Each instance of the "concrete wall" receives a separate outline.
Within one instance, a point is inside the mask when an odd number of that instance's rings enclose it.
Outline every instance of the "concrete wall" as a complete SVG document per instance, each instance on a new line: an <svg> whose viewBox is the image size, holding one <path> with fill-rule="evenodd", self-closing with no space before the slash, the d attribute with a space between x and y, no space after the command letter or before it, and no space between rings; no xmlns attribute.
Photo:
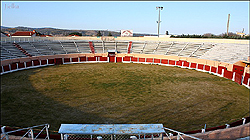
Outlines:
<svg viewBox="0 0 250 140"><path fill-rule="evenodd" d="M104 37L104 39L106 38L107 40L126 41L155 41L176 42L190 42L194 43L195 42L200 43L204 43L208 42L213 43L219 43L244 44L249 44L249 40L245 40L227 39L206 39L184 38L177 38L157 37L115 37L117 38L111 37ZM97 40L101 41L102 39L102 37L89 37L83 36L85 37L34 37L35 40L89 40L89 41L93 40ZM15 38L7 37L1 37L1 41L13 41L14 39ZM17 41L19 40L18 37L15 37L16 42ZM33 36L31 39L29 36L29 40L31 41L33 40ZM20 40L24 40L23 38ZM26 40L28 40L27 38Z"/></svg>

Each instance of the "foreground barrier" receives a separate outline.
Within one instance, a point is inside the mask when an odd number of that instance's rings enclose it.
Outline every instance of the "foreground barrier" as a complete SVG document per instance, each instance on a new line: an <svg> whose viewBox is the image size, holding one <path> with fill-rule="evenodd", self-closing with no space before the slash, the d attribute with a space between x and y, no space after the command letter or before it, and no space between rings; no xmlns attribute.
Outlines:
<svg viewBox="0 0 250 140"><path fill-rule="evenodd" d="M19 135L23 136L19 139L23 139L24 137L28 137L32 139L32 140L35 139L39 138L50 139L49 136L49 124L41 124L43 125L39 125L26 128L18 129L19 130L14 130L6 132L5 130L5 126L1 127L1 132L2 130L1 136L1 140L3 139L10 140L8 139L12 139L14 138L9 138L9 135ZM47 134L42 134L42 133L45 129L46 133ZM39 132L37 133L35 133L35 130ZM37 129L39 130L36 130Z"/></svg>

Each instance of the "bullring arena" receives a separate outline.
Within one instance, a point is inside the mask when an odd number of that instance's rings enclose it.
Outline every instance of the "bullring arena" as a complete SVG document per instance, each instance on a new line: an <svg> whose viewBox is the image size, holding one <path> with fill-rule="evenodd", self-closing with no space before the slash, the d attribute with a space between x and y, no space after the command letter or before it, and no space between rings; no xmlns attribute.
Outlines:
<svg viewBox="0 0 250 140"><path fill-rule="evenodd" d="M10 76L19 77L32 69L31 73L36 73L32 79L36 79L40 71L44 72L52 67L52 71L47 73L40 73L45 77L54 71L53 68L66 68L83 69L87 70L87 66L91 64L91 68L100 66L110 68L117 67L126 67L126 69L119 69L119 71L124 71L133 74L136 70L140 69L140 73L146 72L146 69L158 69L160 66L160 71L164 71L170 68L169 72L176 71L175 75L185 75L183 70L192 73L195 71L194 75L206 74L207 77L213 77L208 80L219 78L217 81L232 82L228 84L240 89L236 91L234 98L238 98L237 103L233 104L232 102L226 103L230 106L236 106L242 101L245 105L237 107L242 111L236 115L230 114L235 117L220 119L218 123L206 128L203 122L194 127L187 127L180 132L181 128L176 126L174 132L166 127L175 126L169 122L168 126L163 122L152 119L152 123L163 123L166 132L162 137L164 139L177 139L181 138L188 139L235 139L244 138L250 135L249 130L250 125L249 120L249 89L250 85L249 56L249 40L213 39L181 39L167 38L145 37L106 37L102 38L92 37L65 37L41 38L36 37L32 38L1 38L1 79ZM5 92L1 90L1 117L1 126L7 126L4 131L6 132L15 130L15 126L21 128L30 126L25 126L26 121L19 125L11 124L11 119L3 113L15 114L15 109L7 110L12 107L3 106L3 101L11 100L12 97L7 99L3 99ZM49 134L50 139L61 139L61 135L54 131ZM202 79L198 79L197 85L207 87L213 88L218 87L218 85L201 84ZM205 91L198 90L193 90L199 94L209 94L209 88ZM9 135L14 138L13 134L18 135L24 135L26 131L19 131ZM180 85L190 82L192 87L195 82L193 80L185 82L185 76L180 81L184 82ZM238 111L234 108L229 108L225 114ZM118 83L114 82L112 84L106 83L101 83L108 87ZM216 101L208 108L219 106ZM137 75L133 77L129 75L123 78L134 79ZM146 64L150 67L140 67L140 64ZM181 101L174 99L169 101L174 103ZM38 125L31 117L29 121L34 121L33 126ZM13 86L1 85L4 88L10 88ZM46 134L40 134L39 138L46 137ZM230 92L223 89L217 88L222 92ZM153 96L161 95L156 92L152 91L155 95ZM39 106L39 101L33 104ZM86 123L96 123L94 120ZM60 126L51 126L51 128L57 128ZM181 90L177 88L171 91L176 91ZM19 119L17 113L14 118ZM23 105L17 103L16 107ZM128 124L135 124L130 122L124 122ZM1 138L5 139L3 132ZM134 123L143 124L143 122L136 122ZM102 81L99 77L96 81ZM161 137L155 136L157 140ZM184 119L181 116L179 121ZM28 77L30 81L33 77ZM180 100L184 102L190 100ZM198 104L202 107L202 102ZM150 123L146 119L144 122ZM133 99L138 97L131 96ZM163 111L158 114L166 113ZM70 123L80 123L78 122L69 122ZM103 91L102 88L97 91ZM183 115L188 112L182 112ZM188 80L191 76L186 77ZM168 113L165 117L170 116ZM168 83L166 86L172 85ZM168 86L166 89L172 88ZM85 98L89 101L93 100ZM27 99L19 99L24 101ZM193 121L191 120L184 120L184 121ZM136 85L136 82L131 85ZM199 107L195 106L196 110ZM35 83L38 85L42 83ZM218 96L224 97L220 95L214 95ZM23 113L30 113L24 111ZM225 88L222 84L221 87ZM141 89L144 90L142 85ZM119 121L114 123L120 123Z"/></svg>

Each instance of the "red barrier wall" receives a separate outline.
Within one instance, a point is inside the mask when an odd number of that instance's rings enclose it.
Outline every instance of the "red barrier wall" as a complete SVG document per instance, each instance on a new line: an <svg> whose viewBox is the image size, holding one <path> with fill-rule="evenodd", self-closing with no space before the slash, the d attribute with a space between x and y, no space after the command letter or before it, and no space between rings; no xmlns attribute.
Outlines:
<svg viewBox="0 0 250 140"><path fill-rule="evenodd" d="M9 65L4 65L6 66L3 66L4 71L7 72L5 71L10 71Z"/></svg>
<svg viewBox="0 0 250 140"><path fill-rule="evenodd" d="M48 59L48 64L54 64L54 59Z"/></svg>
<svg viewBox="0 0 250 140"><path fill-rule="evenodd" d="M222 76L228 79L231 79L232 81L233 76L233 72L226 70L224 70L224 75Z"/></svg>
<svg viewBox="0 0 250 140"><path fill-rule="evenodd" d="M28 62L26 62L26 67L28 67L32 66L32 62L30 61Z"/></svg>
<svg viewBox="0 0 250 140"><path fill-rule="evenodd" d="M182 66L189 67L189 65L190 63L186 61L184 61L183 64L184 65Z"/></svg>
<svg viewBox="0 0 250 140"><path fill-rule="evenodd" d="M153 58L146 58L146 62L151 63L153 63Z"/></svg>
<svg viewBox="0 0 250 140"><path fill-rule="evenodd" d="M175 65L175 61L173 60L169 60L169 65Z"/></svg>
<svg viewBox="0 0 250 140"><path fill-rule="evenodd" d="M70 62L70 58L64 58L64 63L66 63Z"/></svg>
<svg viewBox="0 0 250 140"><path fill-rule="evenodd" d="M197 64L198 63L191 63L190 68L196 68Z"/></svg>
<svg viewBox="0 0 250 140"><path fill-rule="evenodd" d="M234 81L239 84L241 85L242 77L242 75L238 73L235 72L235 76L234 79L235 77Z"/></svg>
<svg viewBox="0 0 250 140"><path fill-rule="evenodd" d="M161 59L156 59L155 57L154 62L155 63L160 63L161 61Z"/></svg>
<svg viewBox="0 0 250 140"><path fill-rule="evenodd" d="M78 62L78 57L74 58L72 58L72 62Z"/></svg>
<svg viewBox="0 0 250 140"><path fill-rule="evenodd" d="M204 69L204 65L202 64L198 64L198 68L199 70L203 70Z"/></svg>
<svg viewBox="0 0 250 140"><path fill-rule="evenodd" d="M82 56L81 58L80 56L80 60L81 62L86 61L86 56Z"/></svg>
<svg viewBox="0 0 250 140"><path fill-rule="evenodd" d="M233 65L233 72L239 73L239 74L243 75L244 71L244 67L236 65Z"/></svg>
<svg viewBox="0 0 250 140"><path fill-rule="evenodd" d="M99 61L107 61L109 59L106 57L99 57Z"/></svg>
<svg viewBox="0 0 250 140"><path fill-rule="evenodd" d="M36 66L40 65L40 64L39 60L33 60L33 65Z"/></svg>
<svg viewBox="0 0 250 140"><path fill-rule="evenodd" d="M18 68L24 68L25 67L24 62L20 63L22 62L18 62Z"/></svg>
<svg viewBox="0 0 250 140"><path fill-rule="evenodd" d="M17 64L16 63L12 63L11 66L11 70L13 70L17 69Z"/></svg>
<svg viewBox="0 0 250 140"><path fill-rule="evenodd" d="M210 66L206 65L205 66L204 70L206 71L210 71Z"/></svg>
<svg viewBox="0 0 250 140"><path fill-rule="evenodd" d="M88 59L86 60L91 61L96 61L96 57L88 57Z"/></svg>
<svg viewBox="0 0 250 140"><path fill-rule="evenodd" d="M168 64L168 60L166 59L162 59L161 62L163 64Z"/></svg>
<svg viewBox="0 0 250 140"><path fill-rule="evenodd" d="M123 59L123 61L130 61L131 56L130 58L130 56L125 56Z"/></svg>
<svg viewBox="0 0 250 140"><path fill-rule="evenodd" d="M144 58L139 58L139 62L145 62L146 59Z"/></svg>
<svg viewBox="0 0 250 140"><path fill-rule="evenodd" d="M249 86L248 81L248 80L250 76L250 74L246 73L244 77L243 82L244 84Z"/></svg>
<svg viewBox="0 0 250 140"><path fill-rule="evenodd" d="M211 68L211 72L216 73L217 72L217 68L212 66Z"/></svg>
<svg viewBox="0 0 250 140"><path fill-rule="evenodd" d="M116 57L116 62L122 62L122 57Z"/></svg>
<svg viewBox="0 0 250 140"><path fill-rule="evenodd" d="M41 65L46 65L47 64L47 60L41 60Z"/></svg>
<svg viewBox="0 0 250 140"><path fill-rule="evenodd" d="M178 66L182 66L182 61L180 60L178 61L176 61L176 65Z"/></svg>
<svg viewBox="0 0 250 140"><path fill-rule="evenodd" d="M219 66L218 67L218 72L217 73L221 75L222 74L222 70L223 68L225 72L226 68L227 67Z"/></svg>
<svg viewBox="0 0 250 140"><path fill-rule="evenodd" d="M136 57L131 57L131 61L133 62L137 62L138 60L138 58Z"/></svg>
<svg viewBox="0 0 250 140"><path fill-rule="evenodd" d="M55 65L59 65L64 63L63 62L62 58L56 58L54 59Z"/></svg>

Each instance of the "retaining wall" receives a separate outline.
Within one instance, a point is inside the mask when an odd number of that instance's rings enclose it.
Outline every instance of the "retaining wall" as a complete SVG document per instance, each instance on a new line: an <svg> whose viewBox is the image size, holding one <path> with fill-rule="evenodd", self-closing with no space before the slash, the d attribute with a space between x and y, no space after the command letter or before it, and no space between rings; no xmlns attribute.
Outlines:
<svg viewBox="0 0 250 140"><path fill-rule="evenodd" d="M222 77L229 79L235 82L248 88L250 87L250 81L249 66L247 67L237 64L232 64L221 62L202 59L191 58L187 57L169 56L162 55L142 54L116 54L115 57L114 62L132 63L155 64L169 66L177 66L183 68L195 69L195 70L204 72L208 72L216 75ZM1 61L1 67L0 71L2 75L3 74L20 70L39 67L51 65L65 64L74 63L83 63L110 62L110 57L108 57L108 53L99 53L97 54L69 54L53 55L20 58L5 60Z"/></svg>

